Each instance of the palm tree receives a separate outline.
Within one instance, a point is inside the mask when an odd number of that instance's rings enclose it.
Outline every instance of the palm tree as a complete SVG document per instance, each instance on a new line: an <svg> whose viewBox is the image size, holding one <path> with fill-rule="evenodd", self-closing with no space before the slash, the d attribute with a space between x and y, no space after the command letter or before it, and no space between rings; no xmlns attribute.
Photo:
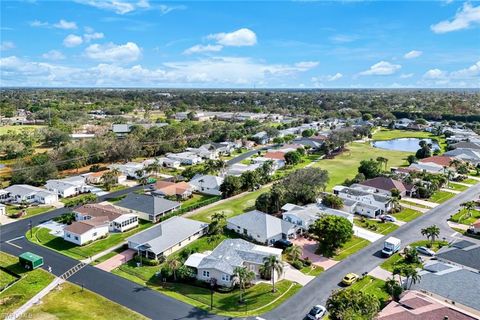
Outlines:
<svg viewBox="0 0 480 320"><path fill-rule="evenodd" d="M432 245L434 242L436 237L437 238L439 236L440 232L439 226L433 225L431 226L430 226L421 230L421 234L427 237L427 239L430 239Z"/></svg>
<svg viewBox="0 0 480 320"><path fill-rule="evenodd" d="M387 166L389 159L384 157L380 157L382 156L376 158L377 162L383 163L385 168L385 171L387 171Z"/></svg>
<svg viewBox="0 0 480 320"><path fill-rule="evenodd" d="M236 267L233 272L235 281L238 282L240 290L240 302L243 302L243 295L245 288L246 285L255 279L255 273L252 271L247 270L245 267Z"/></svg>
<svg viewBox="0 0 480 320"><path fill-rule="evenodd" d="M457 159L452 159L449 164L451 166L455 167L456 169L461 165L461 161Z"/></svg>
<svg viewBox="0 0 480 320"><path fill-rule="evenodd" d="M409 290L413 284L417 284L421 280L421 276L418 272L416 268L412 267L408 269L407 276L407 284L408 282L408 277L410 280L408 287Z"/></svg>
<svg viewBox="0 0 480 320"><path fill-rule="evenodd" d="M147 166L146 171L150 173L154 173L156 177L157 177L160 170L161 170L162 166L158 161L159 160L155 160L155 161Z"/></svg>
<svg viewBox="0 0 480 320"><path fill-rule="evenodd" d="M291 261L295 261L301 258L302 256L302 249L300 246L296 245L293 245L287 248L286 248L285 252L287 255L291 260Z"/></svg>
<svg viewBox="0 0 480 320"><path fill-rule="evenodd" d="M221 212L215 212L211 217L211 222L209 225L209 230L208 230L210 235L220 235L222 232L226 224L226 217L225 213Z"/></svg>
<svg viewBox="0 0 480 320"><path fill-rule="evenodd" d="M275 292L275 272L279 275L283 273L283 263L276 257L278 256L269 255L271 256L266 257L263 259L264 263L264 267L270 271L271 278L272 282L272 292Z"/></svg>
<svg viewBox="0 0 480 320"><path fill-rule="evenodd" d="M462 215L459 219L458 221L460 224L463 219L465 215L466 219L467 218L471 217L471 211L476 208L476 203L473 201L467 201L469 202L462 203L461 206L466 210L466 214Z"/></svg>
<svg viewBox="0 0 480 320"><path fill-rule="evenodd" d="M177 259L170 259L168 260L167 261L167 266L171 269L173 273L174 281L176 281L176 271L181 267L182 263Z"/></svg>
<svg viewBox="0 0 480 320"><path fill-rule="evenodd" d="M385 283L385 288L387 292L388 293L389 293L393 301L394 300L397 298L397 288L399 288L397 281L393 278L388 278Z"/></svg>
<svg viewBox="0 0 480 320"><path fill-rule="evenodd" d="M111 169L110 171L112 174L113 175L116 177L120 176L121 173L119 169L115 167L116 168Z"/></svg>
<svg viewBox="0 0 480 320"><path fill-rule="evenodd" d="M392 207L394 212L397 212L397 210L400 206L400 199L397 197L392 197L391 199Z"/></svg>
<svg viewBox="0 0 480 320"><path fill-rule="evenodd" d="M398 275L399 282L400 286L402 285L402 281L403 267L401 264L395 264L393 267L392 275L394 279L395 275Z"/></svg>

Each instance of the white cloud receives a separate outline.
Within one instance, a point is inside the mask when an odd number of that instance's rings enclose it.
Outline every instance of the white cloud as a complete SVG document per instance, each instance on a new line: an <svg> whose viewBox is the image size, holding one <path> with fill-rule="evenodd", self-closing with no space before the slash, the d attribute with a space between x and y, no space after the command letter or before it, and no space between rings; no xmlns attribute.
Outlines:
<svg viewBox="0 0 480 320"><path fill-rule="evenodd" d="M14 49L16 47L14 43L10 41L2 41L0 45L0 51L4 51Z"/></svg>
<svg viewBox="0 0 480 320"><path fill-rule="evenodd" d="M403 57L406 59L411 59L419 57L424 53L422 51L414 50L407 52Z"/></svg>
<svg viewBox="0 0 480 320"><path fill-rule="evenodd" d="M455 16L452 20L445 20L431 26L431 30L436 33L445 33L465 29L470 27L475 24L480 24L480 6L474 7L469 2L465 2L462 8L458 10Z"/></svg>
<svg viewBox="0 0 480 320"><path fill-rule="evenodd" d="M132 1L110 0L74 0L77 2L82 4L87 5L100 9L114 12L121 15L127 14L139 10L159 10L161 14L166 14L174 10L186 9L184 5L172 6L163 4L155 5L157 4L152 5L148 0L140 0L136 2Z"/></svg>
<svg viewBox="0 0 480 320"><path fill-rule="evenodd" d="M327 76L327 81L334 81L338 80L344 76L340 73L336 73L335 75L331 75Z"/></svg>
<svg viewBox="0 0 480 320"><path fill-rule="evenodd" d="M79 45L83 43L83 41L82 37L77 35L71 34L69 34L63 41L64 46L69 47L74 47Z"/></svg>
<svg viewBox="0 0 480 320"><path fill-rule="evenodd" d="M423 76L423 78L428 79L444 79L447 77L447 73L437 68L435 69L431 69L426 72Z"/></svg>
<svg viewBox="0 0 480 320"><path fill-rule="evenodd" d="M50 50L50 51L43 54L42 53L42 58L50 60L60 60L65 59L65 57L62 52L61 52L57 50Z"/></svg>
<svg viewBox="0 0 480 320"><path fill-rule="evenodd" d="M468 79L478 77L480 77L480 61L479 61L467 68L452 72L450 75L451 78L456 79Z"/></svg>
<svg viewBox="0 0 480 320"><path fill-rule="evenodd" d="M480 85L480 61L478 61L469 67L450 72L444 71L437 68L429 70L422 76L422 79L419 83L424 86L437 87L465 87L478 88Z"/></svg>
<svg viewBox="0 0 480 320"><path fill-rule="evenodd" d="M414 73L410 73L406 74L401 74L400 77L402 79L406 79L410 78L414 76Z"/></svg>
<svg viewBox="0 0 480 320"><path fill-rule="evenodd" d="M39 20L34 20L29 23L30 26L35 27L45 27L49 25L48 22L43 22Z"/></svg>
<svg viewBox="0 0 480 320"><path fill-rule="evenodd" d="M207 37L208 39L212 39L217 41L217 43L226 46L252 46L257 43L257 39L256 35L252 30L245 28L240 29L229 33L223 33L225 32L220 33L212 34Z"/></svg>
<svg viewBox="0 0 480 320"><path fill-rule="evenodd" d="M295 63L295 67L299 68L300 70L305 71L313 68L319 65L319 63L315 61L303 61Z"/></svg>
<svg viewBox="0 0 480 320"><path fill-rule="evenodd" d="M93 44L86 48L84 53L89 59L95 60L116 63L126 63L135 61L139 59L141 55L141 48L138 47L136 43L128 42L122 45L117 45L113 43L104 44L104 45L97 44Z"/></svg>
<svg viewBox="0 0 480 320"><path fill-rule="evenodd" d="M62 29L66 30L77 29L77 25L76 23L72 21L70 22L63 19L62 18L59 22L54 24L53 26L56 28Z"/></svg>
<svg viewBox="0 0 480 320"><path fill-rule="evenodd" d="M332 36L329 39L334 42L339 43L347 43L355 41L358 37L354 35L351 35L340 34Z"/></svg>
<svg viewBox="0 0 480 320"><path fill-rule="evenodd" d="M198 53L211 52L217 52L222 50L223 46L221 45L212 45L210 44L206 45L202 45L198 44L200 45L195 45L185 50L183 53L187 55Z"/></svg>
<svg viewBox="0 0 480 320"><path fill-rule="evenodd" d="M395 64L393 64L389 62L383 61L381 61L371 66L369 69L359 73L359 75L389 75L393 74L399 70L400 68L401 70L401 65Z"/></svg>
<svg viewBox="0 0 480 320"><path fill-rule="evenodd" d="M321 88L325 86L324 81L331 82L341 79L343 76L343 74L338 72L336 74L332 75L327 75L315 77L313 77L310 79L312 83L313 87Z"/></svg>
<svg viewBox="0 0 480 320"><path fill-rule="evenodd" d="M91 40L95 40L104 38L104 34L99 32L93 32L93 29L91 33L87 33L83 35L83 38L85 42L90 42Z"/></svg>

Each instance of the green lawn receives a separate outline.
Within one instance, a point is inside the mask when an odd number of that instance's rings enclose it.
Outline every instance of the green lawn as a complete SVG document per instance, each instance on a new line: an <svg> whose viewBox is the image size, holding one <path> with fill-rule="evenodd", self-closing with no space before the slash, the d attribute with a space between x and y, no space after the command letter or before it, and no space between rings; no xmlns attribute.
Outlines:
<svg viewBox="0 0 480 320"><path fill-rule="evenodd" d="M438 190L439 191L434 192L434 194L426 201L429 201L437 203L442 203L454 197L455 197L456 194L450 192Z"/></svg>
<svg viewBox="0 0 480 320"><path fill-rule="evenodd" d="M148 319L141 315L127 308L117 304L86 289L82 290L79 286L69 283L65 283L61 285L59 290L54 290L42 299L42 303L38 304L28 310L28 317L32 319L70 319L74 320L101 319L117 319L121 320Z"/></svg>
<svg viewBox="0 0 480 320"><path fill-rule="evenodd" d="M340 261L369 245L370 243L369 241L362 238L356 237L358 236L353 236L352 239L343 245L342 248L338 249L336 255L332 257L335 260Z"/></svg>
<svg viewBox="0 0 480 320"><path fill-rule="evenodd" d="M396 263L404 263L404 260L400 253L396 253L390 257L381 264L381 268L388 271L392 272ZM422 240L409 244L410 247L425 246L429 245L431 241L427 240ZM441 241L435 241L431 249L436 252L440 249L440 247L445 245L448 243ZM417 268L423 266L419 263L420 264L416 264Z"/></svg>
<svg viewBox="0 0 480 320"><path fill-rule="evenodd" d="M23 131L33 131L37 129L40 129L46 126L40 125L8 125L6 126L0 126L0 135L2 135L7 133L10 131L11 131L15 133L19 133Z"/></svg>
<svg viewBox="0 0 480 320"><path fill-rule="evenodd" d="M55 208L51 206L47 206L45 207L30 207L25 209L27 214L21 217L21 219L27 218L36 215L44 213L53 209ZM19 206L11 205L6 205L7 215L12 215L16 214L22 210Z"/></svg>
<svg viewBox="0 0 480 320"><path fill-rule="evenodd" d="M305 267L300 270L303 273L307 275L313 276L317 276L323 272L324 270L322 267L318 266L312 264L311 266Z"/></svg>
<svg viewBox="0 0 480 320"><path fill-rule="evenodd" d="M403 208L400 212L392 214L394 217L401 221L408 222L409 222L421 216L422 214L421 212L408 208Z"/></svg>
<svg viewBox="0 0 480 320"><path fill-rule="evenodd" d="M190 198L182 202L181 203L181 208L185 208L210 199L218 196L211 195L193 194Z"/></svg>
<svg viewBox="0 0 480 320"><path fill-rule="evenodd" d="M254 209L256 198L261 194L269 191L270 187L264 187L260 189L253 192L248 193L242 196L235 199L228 200L224 202L211 207L200 211L189 217L200 221L206 222L210 222L210 216L218 212L223 212L227 218L230 218L237 215Z"/></svg>
<svg viewBox="0 0 480 320"><path fill-rule="evenodd" d="M360 219L354 219L354 224L358 226L376 233L380 233L381 234L386 235L398 229L398 226L390 222L384 222L376 220L364 219L364 222Z"/></svg>
<svg viewBox="0 0 480 320"><path fill-rule="evenodd" d="M284 177L292 172L306 167L312 163L314 161L318 160L321 156L317 154L309 154L311 155L306 155L302 157L302 162L299 163L295 165L290 166L286 166L280 169L275 172L274 177L276 179Z"/></svg>
<svg viewBox="0 0 480 320"><path fill-rule="evenodd" d="M421 208L427 209L431 209L432 208L421 204L419 204L405 200L401 200L400 203L401 204L405 204Z"/></svg>
<svg viewBox="0 0 480 320"><path fill-rule="evenodd" d="M0 252L0 265L23 277L9 288L0 294L0 298L1 314L4 316L14 311L33 297L51 282L54 278L52 275L42 269L38 269L31 271L26 271L18 262L18 258L2 252ZM2 272L1 276L3 277L4 273Z"/></svg>
<svg viewBox="0 0 480 320"><path fill-rule="evenodd" d="M469 187L452 182L449 183L449 184L444 187L447 189L451 189L457 191L464 191L468 189Z"/></svg>
<svg viewBox="0 0 480 320"><path fill-rule="evenodd" d="M471 210L470 215L469 217L468 213L466 209L460 209L457 213L450 218L450 221L467 225L470 225L480 218L480 211L476 210Z"/></svg>
<svg viewBox="0 0 480 320"><path fill-rule="evenodd" d="M480 181L479 181L475 179L470 178L462 181L460 182L464 183L474 185L480 182Z"/></svg>
<svg viewBox="0 0 480 320"><path fill-rule="evenodd" d="M33 238L28 231L26 234L27 239L33 242L44 246L76 259L80 260L85 259L108 249L123 242L128 237L153 225L152 223L147 221L139 220L139 226L136 228L127 232L121 233L115 233L109 234L107 238L95 241L93 243L83 246L78 246L65 240L62 238L51 235L49 229L37 227L33 228Z"/></svg>
<svg viewBox="0 0 480 320"><path fill-rule="evenodd" d="M100 257L91 262L92 265L96 265L107 260L116 255L126 250L127 248L126 244L125 246L120 247Z"/></svg>
<svg viewBox="0 0 480 320"><path fill-rule="evenodd" d="M390 299L390 295L385 291L385 281L370 276L366 276L361 279L352 285L348 290L354 290L361 291L365 293L370 294L374 296L380 300L382 306Z"/></svg>
<svg viewBox="0 0 480 320"><path fill-rule="evenodd" d="M0 288L3 288L9 284L17 279L17 278L1 269L0 270Z"/></svg>
<svg viewBox="0 0 480 320"><path fill-rule="evenodd" d="M388 164L389 167L399 167L408 165L406 158L412 153L386 150L372 147L369 143L355 143L350 143L345 147L349 150L331 159L323 159L312 165L315 167L319 167L329 172L330 179L327 187L327 191L331 191L334 186L342 184L347 178L350 179L354 178L358 171L358 168L361 160L375 159L378 157L383 157L389 159Z"/></svg>

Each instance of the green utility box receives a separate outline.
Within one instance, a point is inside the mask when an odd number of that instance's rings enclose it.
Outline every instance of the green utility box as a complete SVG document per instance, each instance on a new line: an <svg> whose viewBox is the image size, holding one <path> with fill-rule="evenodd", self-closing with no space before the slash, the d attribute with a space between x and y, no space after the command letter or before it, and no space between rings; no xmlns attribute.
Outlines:
<svg viewBox="0 0 480 320"><path fill-rule="evenodd" d="M41 267L44 263L43 259L42 257L37 255L30 252L25 252L19 256L19 261L22 266L26 269L28 270L32 270Z"/></svg>

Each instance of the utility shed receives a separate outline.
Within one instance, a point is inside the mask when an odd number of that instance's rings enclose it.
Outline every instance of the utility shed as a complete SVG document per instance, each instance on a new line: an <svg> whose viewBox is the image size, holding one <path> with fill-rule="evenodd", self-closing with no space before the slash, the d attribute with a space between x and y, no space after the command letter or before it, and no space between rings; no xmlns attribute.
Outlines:
<svg viewBox="0 0 480 320"><path fill-rule="evenodd" d="M25 252L19 256L19 261L22 266L26 269L28 270L32 270L42 266L44 264L43 259L42 257L37 255L30 252Z"/></svg>

